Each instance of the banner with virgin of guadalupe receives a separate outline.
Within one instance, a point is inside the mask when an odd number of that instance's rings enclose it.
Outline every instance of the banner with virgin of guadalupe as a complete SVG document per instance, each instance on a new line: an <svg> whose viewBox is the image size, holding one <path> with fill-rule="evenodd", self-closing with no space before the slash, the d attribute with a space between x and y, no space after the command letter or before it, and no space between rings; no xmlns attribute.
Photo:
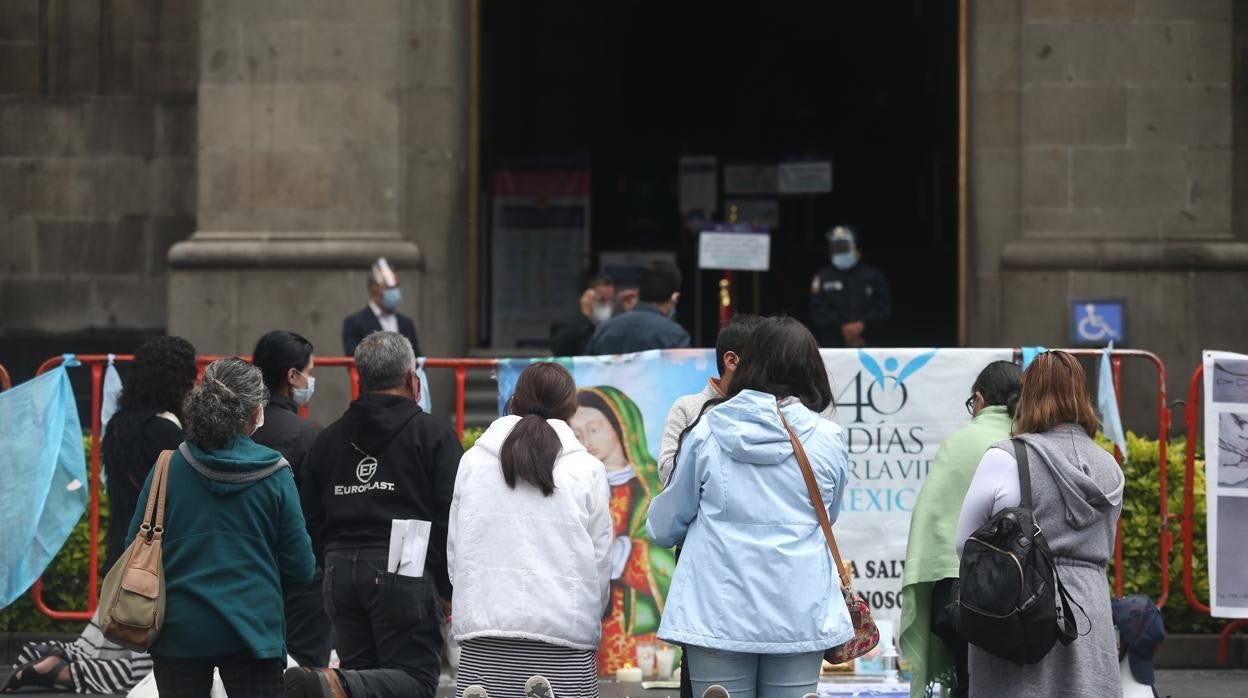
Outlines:
<svg viewBox="0 0 1248 698"><path fill-rule="evenodd" d="M877 618L898 621L908 532L914 502L942 440L971 420L964 405L977 374L991 361L1012 359L1011 349L826 349L821 351L835 397L834 411L825 413L845 429L850 471L835 530L842 553L852 565L856 588L866 595ZM598 673L608 676L626 664L637 665L636 644L654 642L676 560L672 551L652 545L644 532L650 499L662 488L656 463L665 419L676 398L701 391L717 373L713 349L648 351L624 356L541 359L557 361L570 370L579 388L579 408L570 424L578 439L605 465L611 488L611 511L615 530L611 598L598 655ZM503 414L518 377L531 360L503 360L499 370L499 409Z"/></svg>

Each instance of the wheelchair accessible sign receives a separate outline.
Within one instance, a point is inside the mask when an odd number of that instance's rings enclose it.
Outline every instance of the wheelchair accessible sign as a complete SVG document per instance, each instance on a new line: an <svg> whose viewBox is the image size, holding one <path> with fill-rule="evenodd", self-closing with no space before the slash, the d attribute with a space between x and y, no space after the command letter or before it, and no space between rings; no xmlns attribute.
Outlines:
<svg viewBox="0 0 1248 698"><path fill-rule="evenodd" d="M1070 302L1071 335L1073 344L1077 346L1092 346L1101 347L1112 341L1119 345L1125 344L1126 304L1125 299L1075 299Z"/></svg>

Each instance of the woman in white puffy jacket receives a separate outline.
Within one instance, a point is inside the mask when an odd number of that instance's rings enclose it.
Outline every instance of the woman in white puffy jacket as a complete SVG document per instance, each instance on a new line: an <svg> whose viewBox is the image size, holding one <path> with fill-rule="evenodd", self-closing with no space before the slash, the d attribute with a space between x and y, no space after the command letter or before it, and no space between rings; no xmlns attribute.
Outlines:
<svg viewBox="0 0 1248 698"><path fill-rule="evenodd" d="M567 422L577 409L576 385L568 371L556 363L532 363L520 376L508 405L510 414L495 421L461 459L449 516L448 565L453 588L453 633L462 646L456 695L524 695L526 680L535 675L545 676L558 696L599 696L595 665L602 613L609 598L612 526L609 510L609 490L604 465L578 442Z"/></svg>

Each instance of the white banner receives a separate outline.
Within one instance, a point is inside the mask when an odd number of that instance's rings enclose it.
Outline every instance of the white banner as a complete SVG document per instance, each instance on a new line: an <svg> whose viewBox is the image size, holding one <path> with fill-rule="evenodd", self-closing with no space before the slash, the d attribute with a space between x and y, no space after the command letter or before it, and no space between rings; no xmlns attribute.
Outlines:
<svg viewBox="0 0 1248 698"><path fill-rule="evenodd" d="M1243 553L1241 536L1248 530L1248 355L1211 351L1204 353L1205 440L1207 507L1207 542L1211 616L1225 618L1248 618L1248 556Z"/></svg>
<svg viewBox="0 0 1248 698"><path fill-rule="evenodd" d="M939 447L946 438L971 420L964 404L980 371L990 362L1013 359L1012 349L842 349L821 351L837 396L835 420L846 429L850 456L850 479L834 529L843 557L853 563L856 589L865 595L876 618L900 622L900 596L911 514L916 498Z"/></svg>

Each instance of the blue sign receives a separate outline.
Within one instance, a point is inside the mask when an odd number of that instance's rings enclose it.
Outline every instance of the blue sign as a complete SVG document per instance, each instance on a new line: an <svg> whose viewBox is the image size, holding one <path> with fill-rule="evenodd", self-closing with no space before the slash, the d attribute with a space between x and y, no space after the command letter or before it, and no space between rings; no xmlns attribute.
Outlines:
<svg viewBox="0 0 1248 698"><path fill-rule="evenodd" d="M1126 318L1125 299L1073 299L1071 303L1071 335L1073 343L1080 346L1103 346L1112 341L1119 345L1126 343L1125 326Z"/></svg>

